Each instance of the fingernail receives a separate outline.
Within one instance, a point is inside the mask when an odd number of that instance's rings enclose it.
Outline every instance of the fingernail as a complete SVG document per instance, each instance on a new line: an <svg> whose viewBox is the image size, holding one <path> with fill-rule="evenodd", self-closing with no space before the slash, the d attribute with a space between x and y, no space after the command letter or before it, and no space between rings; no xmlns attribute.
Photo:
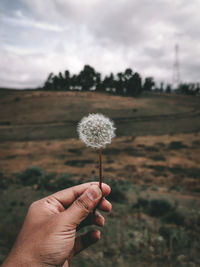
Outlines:
<svg viewBox="0 0 200 267"><path fill-rule="evenodd" d="M97 185L92 185L86 192L87 196L93 201L100 198L102 194L101 190L100 189Z"/></svg>

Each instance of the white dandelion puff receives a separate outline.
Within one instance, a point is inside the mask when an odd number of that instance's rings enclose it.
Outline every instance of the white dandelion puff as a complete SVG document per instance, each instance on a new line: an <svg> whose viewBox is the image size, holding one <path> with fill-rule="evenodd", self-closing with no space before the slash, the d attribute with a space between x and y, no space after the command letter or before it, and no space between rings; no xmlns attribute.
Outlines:
<svg viewBox="0 0 200 267"><path fill-rule="evenodd" d="M78 130L79 138L88 146L94 148L100 148L104 147L108 144L110 144L112 140L115 136L115 132L116 128L114 127L114 123L108 118L101 114L96 113L98 114L90 114L86 117L83 117L81 121L79 122L77 130Z"/></svg>

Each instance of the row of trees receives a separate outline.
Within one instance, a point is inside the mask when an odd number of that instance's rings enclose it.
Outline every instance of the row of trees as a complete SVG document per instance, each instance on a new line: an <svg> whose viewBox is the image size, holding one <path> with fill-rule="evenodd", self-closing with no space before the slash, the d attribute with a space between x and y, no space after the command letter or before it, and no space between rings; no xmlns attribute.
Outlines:
<svg viewBox="0 0 200 267"><path fill-rule="evenodd" d="M141 94L143 90L147 91L151 91L155 83L151 77L145 79L144 85L142 83L142 79L140 74L131 70L133 69L128 68L123 72L119 72L115 77L112 72L109 76L105 76L102 80L102 75L98 72L96 72L94 68L88 65L85 65L82 71L78 74L71 75L69 71L67 70L63 73L60 72L57 76L52 73L50 73L42 89L47 90L59 90L67 91L71 90L82 91L93 91L104 92L109 91L120 95L135 96Z"/></svg>
<svg viewBox="0 0 200 267"><path fill-rule="evenodd" d="M115 75L112 73L109 75L102 78L102 75L98 72L96 72L94 68L86 64L83 69L77 74L71 75L67 69L64 73L59 72L58 76L50 73L42 88L43 90L64 91L90 91L107 92L111 92L120 95L132 96L136 96L140 95L144 91L153 91L163 93L163 92L170 93L172 92L172 86L169 84L164 87L164 83L161 83L160 86L156 86L153 77L146 77L143 83L141 76L138 72L134 72L132 69L128 68L123 72L120 72ZM193 84L185 84L187 83L179 85L173 92L181 93L189 95L195 95L200 93L200 87L199 83Z"/></svg>

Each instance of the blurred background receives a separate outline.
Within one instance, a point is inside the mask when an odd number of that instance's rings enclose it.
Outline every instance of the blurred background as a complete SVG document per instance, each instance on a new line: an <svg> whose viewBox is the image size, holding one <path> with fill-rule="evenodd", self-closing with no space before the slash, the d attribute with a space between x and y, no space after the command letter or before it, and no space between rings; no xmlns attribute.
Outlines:
<svg viewBox="0 0 200 267"><path fill-rule="evenodd" d="M102 240L75 258L72 266L124 266L200 266L200 210L200 79L199 74L200 66L199 1L171 0L142 1L120 0L111 1L99 0L67 0L46 0L42 1L14 0L1 0L0 6L0 196L0 264L4 260L10 249L22 224L29 205L36 200L64 188L88 181L98 180L98 152L83 145L77 135L77 124L81 118L89 113L102 113L112 119L117 127L116 138L103 152L103 179L113 188L109 198L113 205L112 213L106 216L106 225L102 231Z"/></svg>

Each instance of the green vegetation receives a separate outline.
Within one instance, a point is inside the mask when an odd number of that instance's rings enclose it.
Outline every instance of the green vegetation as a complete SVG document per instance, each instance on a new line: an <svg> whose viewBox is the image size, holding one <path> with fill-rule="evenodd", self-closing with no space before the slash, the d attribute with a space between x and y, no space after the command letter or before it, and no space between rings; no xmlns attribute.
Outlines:
<svg viewBox="0 0 200 267"><path fill-rule="evenodd" d="M74 180L71 174L67 174L63 173L64 174L57 175L54 173L46 173L42 170L36 166L32 166L28 168L24 171L17 174L16 175L16 182L25 186L32 186L36 189L44 189L50 191L58 191L63 189L69 187L77 185L77 184L81 182L79 181Z"/></svg>
<svg viewBox="0 0 200 267"><path fill-rule="evenodd" d="M155 192L153 188L135 186L126 180L118 180L108 179L105 181L111 185L112 192L109 198L113 205L113 210L110 215L106 215L106 225L102 232L102 240L95 246L90 248L75 258L72 266L100 266L118 264L118 266L148 266L161 266L189 266L188 264L198 265L200 261L199 254L200 239L198 233L200 229L200 214L194 214L188 210L190 202L179 203L178 205L171 194L170 199L164 198L155 198ZM81 182L74 179L72 175L66 174L46 173L35 165L17 174L6 187L1 187L0 230L1 231L0 244L4 244L3 249L0 254L0 262L2 261L12 245L20 228L30 203L39 198L43 197L61 189L75 185ZM24 186L27 188L24 192Z"/></svg>

